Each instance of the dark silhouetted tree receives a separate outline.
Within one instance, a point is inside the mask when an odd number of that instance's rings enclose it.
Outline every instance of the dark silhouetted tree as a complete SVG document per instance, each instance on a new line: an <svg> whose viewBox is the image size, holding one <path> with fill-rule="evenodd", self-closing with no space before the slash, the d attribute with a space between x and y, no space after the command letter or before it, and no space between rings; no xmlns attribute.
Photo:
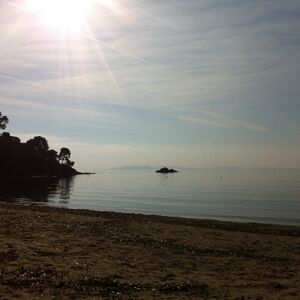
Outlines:
<svg viewBox="0 0 300 300"><path fill-rule="evenodd" d="M75 161L69 161L71 160L67 159L66 164L67 165L71 167L73 167L75 163L73 162Z"/></svg>
<svg viewBox="0 0 300 300"><path fill-rule="evenodd" d="M79 173L71 167L75 164L70 160L71 154L69 148L61 148L59 155L56 151L50 149L47 140L41 136L36 136L25 143L22 143L18 137L12 136L7 132L2 133L4 134L0 134L0 177L41 176L39 175L45 176L70 177ZM0 112L0 130L5 129L9 119Z"/></svg>
<svg viewBox="0 0 300 300"><path fill-rule="evenodd" d="M69 149L67 148L61 148L60 153L58 155L58 160L59 160L61 164L72 166L75 165L73 164L75 163L70 161L71 153Z"/></svg>
<svg viewBox="0 0 300 300"><path fill-rule="evenodd" d="M5 129L7 124L9 121L8 117L3 115L2 114L0 111L0 129L4 130Z"/></svg>
<svg viewBox="0 0 300 300"><path fill-rule="evenodd" d="M52 162L57 162L58 154L57 156L57 151L53 150L48 150L47 153L47 159Z"/></svg>
<svg viewBox="0 0 300 300"><path fill-rule="evenodd" d="M31 147L37 152L42 153L46 153L49 149L48 143L46 139L45 138L40 136L37 136L32 139L28 140L26 143Z"/></svg>

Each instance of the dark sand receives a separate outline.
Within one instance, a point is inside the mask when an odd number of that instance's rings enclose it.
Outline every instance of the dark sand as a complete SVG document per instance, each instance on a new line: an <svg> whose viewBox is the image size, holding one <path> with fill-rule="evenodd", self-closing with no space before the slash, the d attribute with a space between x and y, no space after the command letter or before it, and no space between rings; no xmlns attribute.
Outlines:
<svg viewBox="0 0 300 300"><path fill-rule="evenodd" d="M0 299L241 299L300 299L300 227L253 224L247 224L150 216L61 209L32 206L27 207L0 203Z"/></svg>

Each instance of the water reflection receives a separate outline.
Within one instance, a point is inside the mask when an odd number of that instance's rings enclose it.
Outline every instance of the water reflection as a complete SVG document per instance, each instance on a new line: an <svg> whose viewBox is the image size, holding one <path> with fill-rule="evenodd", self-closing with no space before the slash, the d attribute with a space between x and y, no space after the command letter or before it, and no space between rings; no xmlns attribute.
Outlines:
<svg viewBox="0 0 300 300"><path fill-rule="evenodd" d="M51 201L55 199L62 203L67 203L74 185L74 178L61 178L63 179L55 178L31 178L27 179L20 179L16 180L8 179L0 179L0 200L7 201L20 201L43 202L47 202Z"/></svg>
<svg viewBox="0 0 300 300"><path fill-rule="evenodd" d="M72 190L74 183L74 178L72 177L70 178L65 178L59 179L58 184L55 186L59 189L56 190L59 192L59 199L64 200L63 202L65 203L69 202L67 201L70 197L70 194Z"/></svg>

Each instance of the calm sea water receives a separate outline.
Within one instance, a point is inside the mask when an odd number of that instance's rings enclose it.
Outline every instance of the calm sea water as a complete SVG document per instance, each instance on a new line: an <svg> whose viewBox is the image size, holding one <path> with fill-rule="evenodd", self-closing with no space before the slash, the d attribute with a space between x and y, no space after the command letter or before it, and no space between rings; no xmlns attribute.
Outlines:
<svg viewBox="0 0 300 300"><path fill-rule="evenodd" d="M52 206L109 211L164 215L237 221L300 225L300 170L268 169L204 169L202 170L184 170L175 174L156 174L153 170L105 171L95 175L83 175L68 179L53 180L39 179L23 182L2 183L0 187L0 200L18 201L23 203L34 202Z"/></svg>

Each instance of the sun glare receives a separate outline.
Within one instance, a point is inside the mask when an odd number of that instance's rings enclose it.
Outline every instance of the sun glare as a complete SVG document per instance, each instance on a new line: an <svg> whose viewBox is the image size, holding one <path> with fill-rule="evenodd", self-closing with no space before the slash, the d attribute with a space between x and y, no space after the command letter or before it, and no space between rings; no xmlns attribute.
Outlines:
<svg viewBox="0 0 300 300"><path fill-rule="evenodd" d="M64 31L69 31L75 33L81 32L84 26L85 21L88 13L95 1L96 0L28 0L28 9L32 12L40 16L47 25L59 30Z"/></svg>

